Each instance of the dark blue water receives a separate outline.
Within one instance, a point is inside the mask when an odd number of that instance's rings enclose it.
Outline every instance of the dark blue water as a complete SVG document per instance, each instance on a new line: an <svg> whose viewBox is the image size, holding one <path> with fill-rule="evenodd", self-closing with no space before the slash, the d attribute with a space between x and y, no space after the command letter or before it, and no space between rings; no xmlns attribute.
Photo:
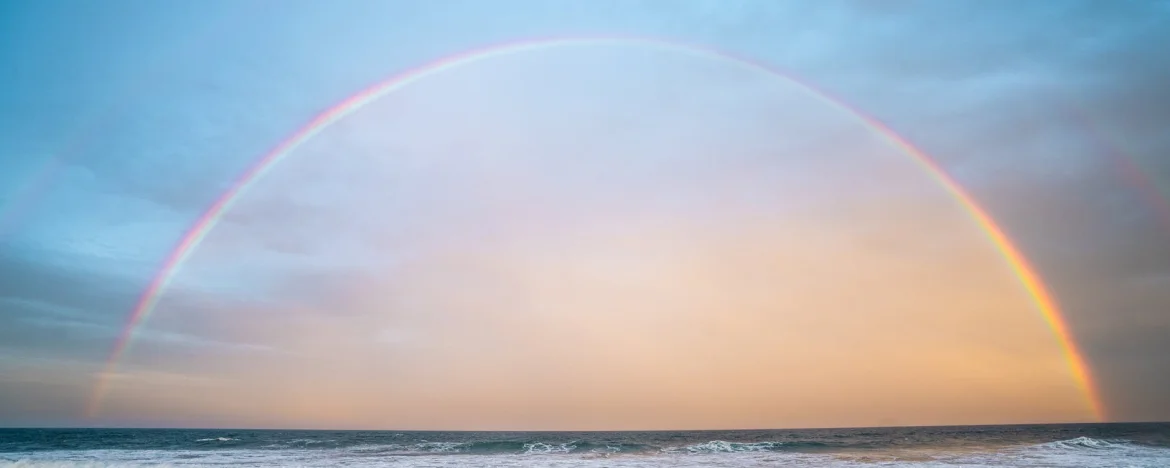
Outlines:
<svg viewBox="0 0 1170 468"><path fill-rule="evenodd" d="M136 429L0 429L0 466L499 466L1047 466L1131 466L1170 467L1170 423L1104 424L735 431L641 432L436 432Z"/></svg>

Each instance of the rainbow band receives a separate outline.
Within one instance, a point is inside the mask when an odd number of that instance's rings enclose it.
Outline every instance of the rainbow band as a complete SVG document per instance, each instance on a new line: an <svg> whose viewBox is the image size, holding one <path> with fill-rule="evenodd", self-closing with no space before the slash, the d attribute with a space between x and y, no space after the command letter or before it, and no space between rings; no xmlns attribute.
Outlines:
<svg viewBox="0 0 1170 468"><path fill-rule="evenodd" d="M112 123L129 110L132 100L128 96L130 92L141 92L144 87L149 87L158 76L170 70L169 66L173 61L155 63L133 81L120 93L121 97L92 120L85 123L80 133L66 140L66 145L50 155L42 166L25 185L15 190L9 200L0 204L0 236L7 234L11 228L34 208L45 196L73 159L84 156L84 151L90 148L98 138L108 131ZM209 38L218 38L222 36L220 32L234 24L247 18L247 13L261 6L257 3L248 3L232 16L218 17L213 21L207 27L180 44L168 57L179 56L190 47Z"/></svg>
<svg viewBox="0 0 1170 468"><path fill-rule="evenodd" d="M935 177L939 184L957 200L1005 258L1054 334L1065 356L1074 381L1085 397L1088 409L1096 420L1105 420L1104 412L1090 373L1052 297L1024 257L982 207L933 160L884 124L821 90L795 78L790 74L761 62L709 47L642 37L564 37L511 42L474 50L447 57L396 75L354 95L320 114L275 147L241 175L233 185L203 213L183 237L139 299L124 330L116 342L96 385L87 411L90 416L97 415L111 375L132 341L135 332L154 310L160 295L183 263L240 195L277 164L305 142L328 127L388 93L400 90L422 79L456 67L510 54L559 47L593 45L623 45L662 49L729 62L741 67L771 75L798 84L808 93L848 113L909 155L923 168Z"/></svg>
<svg viewBox="0 0 1170 468"><path fill-rule="evenodd" d="M1070 104L1068 114L1077 125L1078 130L1112 163L1119 177L1136 192L1151 211L1161 229L1170 234L1170 194L1155 181L1149 177L1137 158L1125 150L1123 144L1103 132L1100 125L1095 125L1090 116L1090 112L1082 106Z"/></svg>

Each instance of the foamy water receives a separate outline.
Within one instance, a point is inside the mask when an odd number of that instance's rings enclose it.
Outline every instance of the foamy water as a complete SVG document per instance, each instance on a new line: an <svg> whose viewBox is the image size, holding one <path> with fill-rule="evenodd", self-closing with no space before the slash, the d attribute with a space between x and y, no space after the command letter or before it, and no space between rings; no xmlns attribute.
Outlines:
<svg viewBox="0 0 1170 468"><path fill-rule="evenodd" d="M1170 467L1170 424L1082 425L820 430L789 431L532 433L277 431L83 430L61 431L31 430L0 430L0 467L119 467L146 466L218 467L227 466L366 467L389 466L416 467L639 467L662 466L687 467L821 466L838 467L866 466L953 467Z"/></svg>

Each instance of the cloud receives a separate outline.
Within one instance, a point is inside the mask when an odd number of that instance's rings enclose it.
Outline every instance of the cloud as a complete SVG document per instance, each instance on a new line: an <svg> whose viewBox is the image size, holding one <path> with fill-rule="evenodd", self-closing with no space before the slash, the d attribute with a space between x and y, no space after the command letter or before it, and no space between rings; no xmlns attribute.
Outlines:
<svg viewBox="0 0 1170 468"><path fill-rule="evenodd" d="M1170 62L1159 46L1167 41L1167 2L992 2L860 1L821 5L769 2L549 2L518 1L418 5L358 1L343 9L292 1L279 11L253 12L227 1L176 13L138 5L123 18L53 19L31 10L4 16L42 27L9 29L0 57L23 66L0 93L4 183L24 181L50 153L63 165L49 190L0 236L0 293L5 353L100 362L137 297L194 219L264 153L317 113L371 83L444 55L488 43L560 33L636 33L710 43L782 66L879 118L918 144L975 195L1020 245L1053 290L1094 363L1118 419L1168 415L1166 354L1163 283L1170 261L1163 232L1145 202L1111 170L1110 153L1126 153L1158 184L1170 183L1166 135ZM283 418L265 415L330 392L364 396L357 383L382 363L418 380L435 376L403 349L466 343L437 359L462 370L456 356L479 345L517 382L538 382L541 370L529 370L474 331L540 347L531 331L536 309L474 315L470 298L511 305L484 285L512 291L555 282L532 272L557 269L547 256L561 255L573 265L632 275L641 267L630 259L651 252L689 256L670 236L766 252L762 239L733 241L716 227L769 228L782 221L825 229L790 242L797 252L813 238L864 259L901 258L936 267L932 288L965 285L963 264L1005 272L986 248L966 218L918 168L846 118L774 80L741 76L722 65L650 54L621 57L558 50L506 58L419 82L413 90L385 98L308 142L242 195L174 278L127 366L144 373L170 366L226 379L225 387L254 400L297 385L297 368L334 374L334 381L292 390L249 414L266 424L359 421L356 409L339 402ZM604 350L606 335L633 347L653 322L614 331L588 322L594 297L583 293L567 320L579 329L543 324L590 349ZM52 391L29 385L2 402L35 408L0 421L69 420L45 398L74 401L67 369L60 368ZM138 414L125 407L138 393L115 394L110 415L175 422L162 395ZM196 408L227 422L237 407L160 380ZM699 255L711 271L758 268L731 249L723 262ZM1015 302L981 316L1020 321L1033 315ZM506 413L468 395L464 403L487 421ZM467 331L443 328L451 309L465 308ZM671 360L650 351L621 356L648 365ZM504 392L508 382L483 383L470 368L465 382ZM269 385L248 388L260 366L270 364ZM527 422L565 409L542 401ZM623 235L637 249L604 255ZM679 273L648 268L665 281ZM199 361L195 349L224 359ZM53 55L34 45L53 44Z"/></svg>

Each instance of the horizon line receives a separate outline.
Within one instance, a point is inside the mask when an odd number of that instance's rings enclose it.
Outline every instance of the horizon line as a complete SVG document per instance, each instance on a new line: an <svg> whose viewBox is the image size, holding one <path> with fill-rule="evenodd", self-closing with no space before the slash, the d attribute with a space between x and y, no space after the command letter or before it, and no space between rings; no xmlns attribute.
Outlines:
<svg viewBox="0 0 1170 468"><path fill-rule="evenodd" d="M666 432L730 432L753 431L803 431L826 430L899 429L924 428L981 428L1039 426L1099 425L1149 424L1170 424L1170 420L1128 420L1126 421L1090 421L1011 423L895 425L857 426L821 426L758 428L682 429L584 429L576 430L568 429L546 430L518 429L406 429L384 428L379 429L341 428L267 427L196 427L160 426L151 427L135 426L7 426L0 424L0 430L162 430L185 431L294 431L317 432L400 432L423 433L451 432L466 433L563 433Z"/></svg>

